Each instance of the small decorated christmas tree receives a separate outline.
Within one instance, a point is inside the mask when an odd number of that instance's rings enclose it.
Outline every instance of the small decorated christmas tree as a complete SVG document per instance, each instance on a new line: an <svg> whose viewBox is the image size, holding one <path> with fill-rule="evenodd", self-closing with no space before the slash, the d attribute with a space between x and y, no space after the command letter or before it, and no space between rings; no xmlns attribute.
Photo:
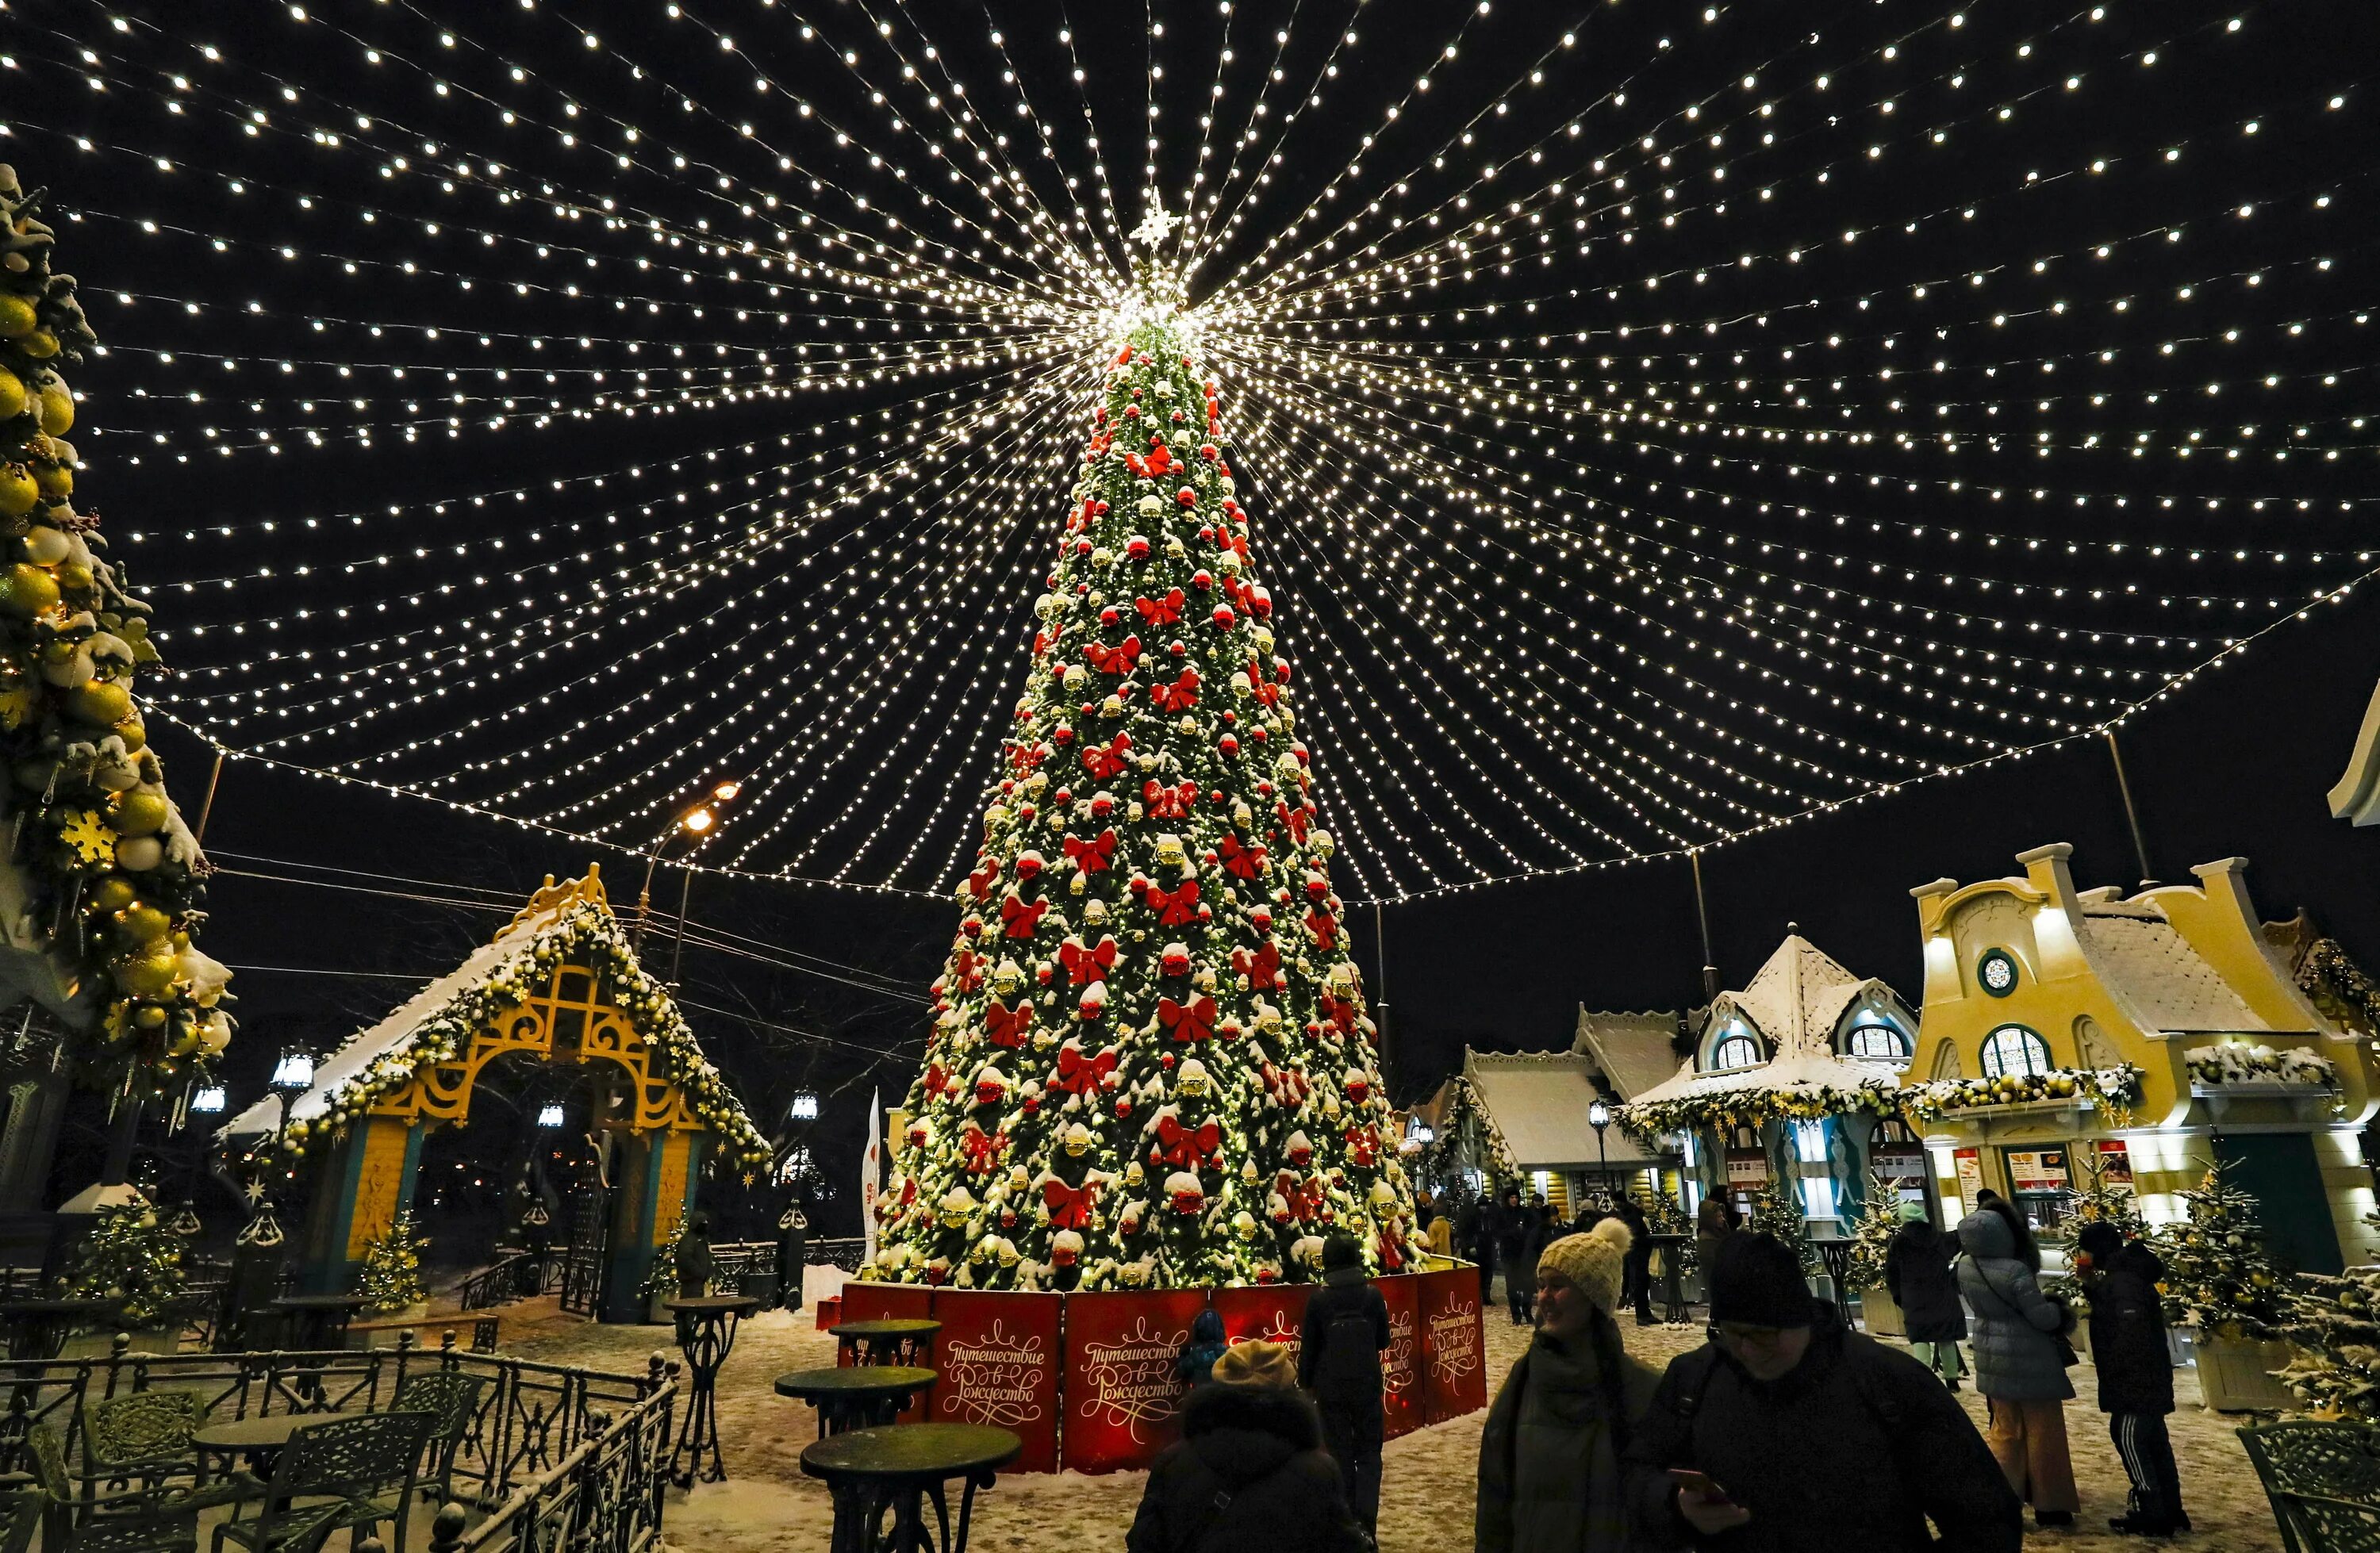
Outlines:
<svg viewBox="0 0 2380 1553"><path fill-rule="evenodd" d="M1884 1285L1885 1256L1902 1222L1897 1183L1888 1177L1871 1172L1864 1210L1854 1229L1854 1244L1846 1268L1847 1294Z"/></svg>
<svg viewBox="0 0 2380 1553"><path fill-rule="evenodd" d="M2109 1181L2107 1159L2094 1150L2071 1154L2075 1171L2067 1199L2068 1214L2056 1239L2067 1257L2068 1272L2043 1280L2045 1292L2067 1301L2079 1316L2088 1313L2088 1280L2073 1275L2079 1270L2077 1239L2087 1225L2097 1221L2109 1223L2128 1241L2145 1237L2149 1231L2139 1211L2137 1195L2129 1183Z"/></svg>
<svg viewBox="0 0 2380 1553"><path fill-rule="evenodd" d="M2180 1193L2187 1214L2182 1222L2162 1228L2153 1243L2168 1267L2164 1287L2168 1319L2188 1321L2204 1332L2220 1337L2258 1341L2275 1337L2288 1319L2289 1280L2267 1255L2255 1198L2225 1178L2225 1166L2219 1160L2211 1165L2198 1187Z"/></svg>
<svg viewBox="0 0 2380 1553"><path fill-rule="evenodd" d="M1648 1194L1645 1206L1650 1233L1659 1236L1682 1237L1659 1248L1661 1256L1675 1258L1678 1274L1682 1276L1694 1270L1697 1264L1694 1226L1680 1203L1666 1191L1657 1188Z"/></svg>
<svg viewBox="0 0 2380 1553"><path fill-rule="evenodd" d="M1753 1193L1751 1209L1744 1229L1771 1235L1797 1252L1805 1273L1815 1271L1816 1260L1806 1235L1806 1218L1796 1181L1774 1175Z"/></svg>
<svg viewBox="0 0 2380 1553"><path fill-rule="evenodd" d="M184 1242L164 1224L149 1203L139 1200L102 1211L91 1231L77 1252L66 1285L68 1298L105 1301L115 1307L113 1319L128 1328L152 1328L167 1316L185 1292Z"/></svg>
<svg viewBox="0 0 2380 1553"><path fill-rule="evenodd" d="M399 1210L387 1231L369 1243L356 1291L365 1300L367 1311L380 1315L393 1315L427 1301L428 1292L421 1271L421 1254L429 1248L430 1239L417 1234L408 1210Z"/></svg>
<svg viewBox="0 0 2380 1553"><path fill-rule="evenodd" d="M2285 1334L2299 1350L2278 1376L2317 1414L2380 1422L2380 1272L2356 1269L2340 1276L2301 1275L2294 1280L2287 1309ZM2365 1216L2366 1225L2380 1230L2380 1213Z"/></svg>

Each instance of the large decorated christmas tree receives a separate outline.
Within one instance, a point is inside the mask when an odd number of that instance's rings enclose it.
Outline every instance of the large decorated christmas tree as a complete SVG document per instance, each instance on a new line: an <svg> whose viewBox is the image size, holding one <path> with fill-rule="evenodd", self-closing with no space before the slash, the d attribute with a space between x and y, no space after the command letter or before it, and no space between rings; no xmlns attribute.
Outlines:
<svg viewBox="0 0 2380 1553"><path fill-rule="evenodd" d="M0 752L8 776L0 798L8 851L0 862L0 974L18 978L83 1034L75 1053L85 1074L138 1099L164 1098L196 1076L230 1038L225 968L193 947L205 868L196 840L170 798L134 692L136 672L159 662L148 635L149 605L131 593L107 553L96 514L78 504L77 402L61 369L79 366L94 341L78 300L75 279L52 268L55 236L12 169L0 164Z"/></svg>
<svg viewBox="0 0 2380 1553"><path fill-rule="evenodd" d="M1180 325L1161 317L1137 324L1109 360L1038 614L1031 665L972 873L958 891L964 918L936 995L935 1023L878 1211L882 1245L867 1277L981 1288L1172 1287L1301 1280L1315 1276L1324 1235L1351 1232L1381 1272L1409 1261L1410 1188L1395 1152L1366 1011L1294 713L1291 664L1276 651L1271 599L1252 568L1249 516L1237 500L1218 382L1200 371Z"/></svg>

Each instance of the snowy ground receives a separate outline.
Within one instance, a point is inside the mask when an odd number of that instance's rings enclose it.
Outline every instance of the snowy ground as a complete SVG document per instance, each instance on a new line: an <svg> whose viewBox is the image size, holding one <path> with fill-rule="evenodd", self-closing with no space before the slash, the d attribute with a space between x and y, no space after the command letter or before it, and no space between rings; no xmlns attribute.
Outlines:
<svg viewBox="0 0 2380 1553"><path fill-rule="evenodd" d="M798 1453L817 1437L811 1410L772 1393L778 1373L833 1363L833 1343L808 1316L771 1313L747 1324L721 1377L721 1431L729 1479L670 1499L666 1540L683 1553L826 1553L831 1516L826 1492L798 1471ZM970 1547L986 1550L1120 1548L1145 1480L1139 1473L1091 1477L1070 1474L1011 1476L978 1499ZM2178 1375L2180 1408L2170 1426L2195 1532L2180 1543L2223 1553L2278 1553L2282 1547L2266 1501L2233 1431L2240 1420L2202 1411L2193 1371ZM1388 1553L1439 1553L1469 1541L1481 1412L1387 1445L1380 1535ZM2105 1520L2124 1509L2125 1477L2095 1406L2088 1362L2074 1372L2082 1395L2068 1406L2070 1436L2084 1506L2073 1531L2028 1532L2027 1547L2065 1553L2107 1553L2145 1544L2107 1532ZM664 1327L604 1327L525 1313L505 1321L505 1351L546 1360L567 1358L609 1368L641 1370L647 1354L670 1346ZM1622 1322L1628 1348L1658 1367L1702 1340L1700 1327L1645 1328ZM1491 1380L1500 1378L1523 1349L1523 1333L1491 1309L1487 1332ZM1982 1427L1983 1401L1969 1389L1961 1397Z"/></svg>

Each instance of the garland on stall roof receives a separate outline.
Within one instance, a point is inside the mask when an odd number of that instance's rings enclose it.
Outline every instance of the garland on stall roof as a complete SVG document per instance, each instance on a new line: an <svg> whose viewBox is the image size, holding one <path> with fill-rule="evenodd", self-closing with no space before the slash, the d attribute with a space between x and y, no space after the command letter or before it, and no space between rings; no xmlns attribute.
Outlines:
<svg viewBox="0 0 2380 1553"><path fill-rule="evenodd" d="M14 170L0 164L0 795L8 857L30 885L23 927L51 940L71 975L62 988L93 1005L71 1048L87 1077L156 1100L202 1075L231 1038L226 968L194 947L207 865L171 798L134 696L136 672L159 668L145 601L131 595L106 552L96 514L75 507L79 454L65 435L76 423L77 400L60 372L96 344L78 300L74 277L52 270L53 230L34 215L42 195L20 188Z"/></svg>
<svg viewBox="0 0 2380 1553"><path fill-rule="evenodd" d="M1929 1122L1952 1112L2057 1099L2078 1098L2124 1111L2142 1098L2143 1069L2126 1062L2106 1069L2053 1069L2040 1074L2007 1074L1993 1078L1935 1080L1900 1090L1901 1103L1912 1116Z"/></svg>
<svg viewBox="0 0 2380 1553"><path fill-rule="evenodd" d="M2336 1065L2327 1058L2313 1051L2228 1041L2186 1049L2183 1056L2193 1082L2204 1085L2245 1084L2283 1084L2335 1088L2338 1083Z"/></svg>
<svg viewBox="0 0 2380 1553"><path fill-rule="evenodd" d="M1850 1089L1823 1085L1762 1089L1755 1088L1718 1090L1666 1100L1628 1103L1616 1108L1616 1117L1623 1131L1641 1145L1653 1147L1662 1135L1705 1129L1756 1128L1770 1121L1814 1121L1831 1115L1867 1114L1885 1119L1900 1110L1902 1092L1881 1081L1869 1081Z"/></svg>
<svg viewBox="0 0 2380 1553"><path fill-rule="evenodd" d="M322 1117L291 1122L279 1137L282 1152L295 1158L362 1119L377 1104L395 1095L425 1066L461 1059L475 1031L492 1026L517 1008L564 964L593 970L651 1053L654 1074L678 1086L692 1111L724 1140L724 1153L747 1164L765 1165L771 1151L716 1068L709 1061L664 988L643 971L616 917L601 904L582 900L572 903L523 950L417 1025L408 1047L389 1052L328 1094Z"/></svg>

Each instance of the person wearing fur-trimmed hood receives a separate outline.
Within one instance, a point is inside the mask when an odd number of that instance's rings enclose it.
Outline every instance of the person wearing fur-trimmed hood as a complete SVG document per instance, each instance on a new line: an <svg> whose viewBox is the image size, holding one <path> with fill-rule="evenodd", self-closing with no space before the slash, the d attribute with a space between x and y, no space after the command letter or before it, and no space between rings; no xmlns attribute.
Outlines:
<svg viewBox="0 0 2380 1553"><path fill-rule="evenodd" d="M1590 1233L1560 1237L1544 1247L1535 1268L1538 1287L1535 1336L1497 1395L1483 1430L1475 1528L1475 1553L1623 1553L1631 1547L1620 1462L1632 1426L1647 1406L1659 1378L1649 1367L1626 1354L1611 1312L1620 1302L1632 1235L1623 1221L1608 1218Z"/></svg>

